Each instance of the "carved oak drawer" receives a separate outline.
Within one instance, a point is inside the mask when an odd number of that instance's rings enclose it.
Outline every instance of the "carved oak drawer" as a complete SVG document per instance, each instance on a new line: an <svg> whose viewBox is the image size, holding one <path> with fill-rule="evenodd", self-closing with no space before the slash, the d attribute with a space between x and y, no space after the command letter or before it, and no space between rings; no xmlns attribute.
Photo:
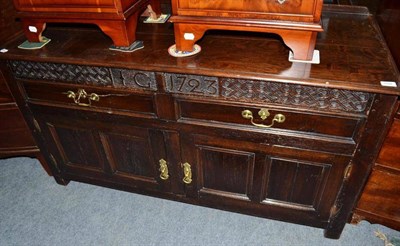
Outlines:
<svg viewBox="0 0 400 246"><path fill-rule="evenodd" d="M284 109L272 107L256 107L253 105L235 105L229 104L225 105L217 104L211 104L206 102L181 100L177 100L179 108L179 119L187 122L206 121L211 121L215 124L228 124L233 128L245 127L249 130L266 129L276 129L294 131L305 134L324 135L334 137L339 137L352 139L357 131L359 126L363 122L362 118L335 116L298 111L286 108Z"/></svg>
<svg viewBox="0 0 400 246"><path fill-rule="evenodd" d="M131 112L151 115L155 118L155 109L152 94L133 94L126 91L96 88L90 87L65 84L59 84L32 82L22 82L26 95L27 99L30 103L66 107L75 106L83 109L88 108L92 110L97 110L109 112L117 111L124 112Z"/></svg>

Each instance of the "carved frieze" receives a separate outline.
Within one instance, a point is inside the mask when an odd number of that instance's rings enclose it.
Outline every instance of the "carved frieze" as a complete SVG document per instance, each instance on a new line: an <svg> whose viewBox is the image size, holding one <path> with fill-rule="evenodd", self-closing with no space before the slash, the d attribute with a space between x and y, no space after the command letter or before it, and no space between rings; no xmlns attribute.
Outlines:
<svg viewBox="0 0 400 246"><path fill-rule="evenodd" d="M155 74L154 72L150 72L134 70L122 69L111 69L111 73L113 80L113 85L116 87L123 87L136 88L140 89L156 91L157 89L157 85L156 81Z"/></svg>
<svg viewBox="0 0 400 246"><path fill-rule="evenodd" d="M186 74L163 73L166 91L170 93L174 93L212 97L219 97L225 100L252 102L261 102L313 109L318 110L338 111L356 113L362 113L366 111L373 94L364 92L300 85L266 81L226 78ZM113 68L53 63L45 63L25 61L10 61L9 64L16 78L23 79L35 79L52 81L105 86L112 86L120 88L128 88L155 91L157 91L157 84L155 72Z"/></svg>
<svg viewBox="0 0 400 246"><path fill-rule="evenodd" d="M207 96L219 96L219 92L218 79L217 77L213 77L193 75L185 74L180 74L164 73L164 79L166 84L166 88L167 92L175 93L188 94Z"/></svg>
<svg viewBox="0 0 400 246"><path fill-rule="evenodd" d="M10 61L9 63L16 78L23 79L37 79L58 82L66 82L80 84L121 87L157 91L157 85L154 72L140 71L128 69L120 69L103 67L66 64L52 63L45 63L25 61Z"/></svg>
<svg viewBox="0 0 400 246"><path fill-rule="evenodd" d="M353 91L319 87L264 81L258 81L238 79L225 79L221 79L221 96L229 100L244 100L259 101L269 103L286 105L321 110L329 110L351 112L360 113L358 112L363 112L367 109L368 103L371 97L369 93Z"/></svg>
<svg viewBox="0 0 400 246"><path fill-rule="evenodd" d="M10 64L15 77L21 79L34 79L47 80L57 82L70 82L78 84L87 84L110 85L112 84L111 74L109 69L104 67L85 66L68 64L51 63L47 63L24 61L11 61Z"/></svg>

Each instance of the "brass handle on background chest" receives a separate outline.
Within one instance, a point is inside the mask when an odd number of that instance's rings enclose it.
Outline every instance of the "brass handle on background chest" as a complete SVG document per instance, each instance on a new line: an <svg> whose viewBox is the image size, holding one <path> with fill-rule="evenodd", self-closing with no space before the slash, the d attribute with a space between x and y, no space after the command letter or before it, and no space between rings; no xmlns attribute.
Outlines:
<svg viewBox="0 0 400 246"><path fill-rule="evenodd" d="M160 169L159 167L160 174L160 178L163 180L167 180L169 178L169 174L167 162L163 159L161 159L160 161L159 159L159 163Z"/></svg>
<svg viewBox="0 0 400 246"><path fill-rule="evenodd" d="M184 183L189 184L192 182L192 175L191 166L190 164L186 162L186 163L181 164L181 165L183 169L184 176L183 181Z"/></svg>
<svg viewBox="0 0 400 246"><path fill-rule="evenodd" d="M258 123L255 123L254 120L253 113L249 110L245 110L243 111L242 112L242 117L245 119L250 119L251 124L258 127L265 128L269 128L273 126L275 122L279 123L283 123L286 119L286 117L282 114L276 114L272 120L271 124L267 125ZM269 110L267 109L261 109L258 113L258 114L262 120L266 120L270 115Z"/></svg>
<svg viewBox="0 0 400 246"><path fill-rule="evenodd" d="M78 89L78 92L68 91L64 94L67 94L67 97L73 99L74 103L80 106L91 106L92 101L98 101L100 100L100 96L98 94L92 93L88 94L84 89ZM85 103L81 102L82 98L83 100L87 100L87 103Z"/></svg>

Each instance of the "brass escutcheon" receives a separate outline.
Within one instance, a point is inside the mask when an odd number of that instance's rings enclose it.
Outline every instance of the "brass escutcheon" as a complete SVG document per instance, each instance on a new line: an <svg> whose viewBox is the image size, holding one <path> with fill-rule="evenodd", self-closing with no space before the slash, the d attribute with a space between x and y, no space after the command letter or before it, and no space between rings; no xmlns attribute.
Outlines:
<svg viewBox="0 0 400 246"><path fill-rule="evenodd" d="M189 184L192 182L192 176L191 165L188 163L186 162L182 164L181 165L183 169L184 176L183 181L184 183Z"/></svg>
<svg viewBox="0 0 400 246"><path fill-rule="evenodd" d="M160 159L159 161L160 169L159 167L160 174L160 178L163 180L167 180L169 177L169 173L167 163L164 159Z"/></svg>

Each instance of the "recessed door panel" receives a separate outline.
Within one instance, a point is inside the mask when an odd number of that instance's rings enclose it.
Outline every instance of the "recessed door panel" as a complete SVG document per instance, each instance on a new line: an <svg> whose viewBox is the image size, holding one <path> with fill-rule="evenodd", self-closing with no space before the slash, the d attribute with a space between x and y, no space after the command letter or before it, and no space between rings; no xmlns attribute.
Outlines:
<svg viewBox="0 0 400 246"><path fill-rule="evenodd" d="M206 146L198 146L198 154L199 156L198 161L201 167L201 171L200 178L201 186L200 192L224 196L233 197L240 199L250 200L250 196L252 189L254 170L255 153L236 151L230 149L218 148Z"/></svg>
<svg viewBox="0 0 400 246"><path fill-rule="evenodd" d="M79 128L75 128L70 126L58 125L50 123L46 123L49 129L53 139L63 160L63 164L67 167L73 168L84 169L95 171L103 171L104 165L99 155L98 149L95 142L94 132L90 129Z"/></svg>
<svg viewBox="0 0 400 246"><path fill-rule="evenodd" d="M263 199L263 202L268 203L268 202L275 203L285 203L301 207L312 209L316 209L320 200L320 196L326 183L331 165L327 164L314 163L295 160L272 158L266 184L266 189L267 191Z"/></svg>
<svg viewBox="0 0 400 246"><path fill-rule="evenodd" d="M131 128L129 133L101 132L100 134L102 143L105 149L106 155L114 175L121 176L127 178L149 182L156 184L157 170L157 164L151 148L151 141L148 134L147 129L141 129L141 131L135 132L136 128L133 133ZM137 133L136 136L132 134Z"/></svg>

